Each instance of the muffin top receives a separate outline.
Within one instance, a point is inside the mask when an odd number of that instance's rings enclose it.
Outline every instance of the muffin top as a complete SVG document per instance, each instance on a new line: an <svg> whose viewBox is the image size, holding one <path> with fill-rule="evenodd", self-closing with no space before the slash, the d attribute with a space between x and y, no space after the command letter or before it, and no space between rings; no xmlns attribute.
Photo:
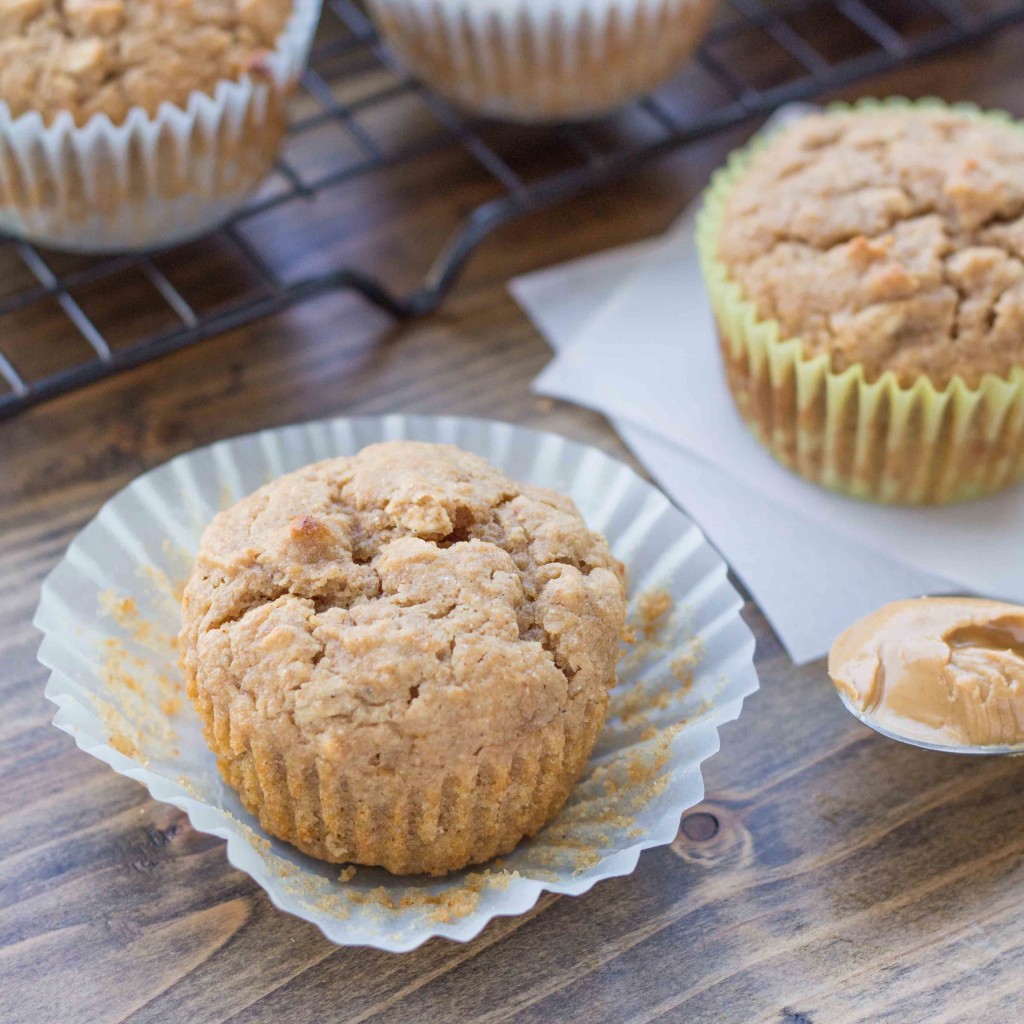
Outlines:
<svg viewBox="0 0 1024 1024"><path fill-rule="evenodd" d="M250 72L259 72L261 59L273 48L293 9L290 0L0 0L0 96L15 117L37 110L48 124L62 111L68 111L80 126L95 114L105 113L117 124L137 105L153 115L164 101L183 107L194 90L212 93L219 81L237 79Z"/></svg>
<svg viewBox="0 0 1024 1024"><path fill-rule="evenodd" d="M192 691L203 690L231 703L233 720L249 732L272 730L276 744L315 745L317 756L375 776L409 769L444 770L512 746L562 715L568 726L612 686L625 617L624 569L611 555L604 537L589 531L570 500L554 492L513 482L478 457L453 447L409 442L369 446L353 458L333 458L280 478L216 517L206 531L184 599L183 658Z"/></svg>
<svg viewBox="0 0 1024 1024"><path fill-rule="evenodd" d="M870 381L891 369L904 386L923 374L941 388L956 374L975 387L985 372L1003 376L1024 362L1024 131L1012 124L936 107L863 109L810 116L785 130L755 155L727 198L718 241L718 256L762 318L778 320L784 337L801 337L807 355L829 354L835 372L861 362Z"/></svg>

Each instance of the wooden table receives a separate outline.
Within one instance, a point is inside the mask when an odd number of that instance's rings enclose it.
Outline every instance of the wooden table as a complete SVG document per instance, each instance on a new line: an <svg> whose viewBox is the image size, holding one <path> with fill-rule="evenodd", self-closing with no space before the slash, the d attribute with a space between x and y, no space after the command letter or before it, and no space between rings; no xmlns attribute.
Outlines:
<svg viewBox="0 0 1024 1024"><path fill-rule="evenodd" d="M756 607L748 602L744 615L756 633L762 689L722 733L722 751L705 766L708 800L686 816L673 845L644 853L633 876L606 882L579 899L546 896L522 918L496 920L468 946L437 940L406 956L333 946L308 924L277 911L250 878L229 867L221 840L194 832L183 815L83 753L52 726L31 618L43 576L102 502L138 473L200 443L262 427L333 414L399 411L491 416L559 431L630 458L602 418L529 395L528 386L550 352L504 290L504 281L522 270L644 236L665 227L736 137L700 146L616 188L527 221L488 243L441 314L398 329L350 295L331 296L0 423L0 654L0 1022L39 1022L476 1022L661 1021L814 1024L1024 1021L1024 760L957 759L884 742L844 714L819 664L794 669ZM1019 70L1024 33L1015 31L984 49L937 60L872 85L872 91L944 95L1024 111ZM392 245L412 252L433 227L434 210L409 186L389 195L403 229ZM344 238L345 254L381 254L381 237L369 230ZM843 585L805 568L808 590ZM39 347L51 341L41 320L24 328ZM450 187L472 201L472 185L455 174Z"/></svg>

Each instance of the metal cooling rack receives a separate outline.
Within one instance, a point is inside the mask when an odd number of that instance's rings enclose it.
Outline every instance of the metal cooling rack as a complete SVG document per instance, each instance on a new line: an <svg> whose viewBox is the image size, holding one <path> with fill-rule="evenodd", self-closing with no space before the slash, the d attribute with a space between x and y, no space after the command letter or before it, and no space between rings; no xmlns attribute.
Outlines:
<svg viewBox="0 0 1024 1024"><path fill-rule="evenodd" d="M227 226L200 241L158 253L82 258L43 251L16 240L0 238L0 417L331 290L352 289L398 319L436 309L481 241L499 226L622 177L648 161L792 101L805 100L910 61L983 38L1024 19L1024 0L994 2L947 0L730 0L692 63L675 81L614 117L593 124L520 130L469 119L404 72L379 43L372 26L354 0L328 0L318 40L294 107L290 138L275 173L259 196ZM453 206L431 252L441 252L410 280L409 249L395 228L378 225L381 268L355 268L345 252L345 219L396 200L388 192L396 175L444 204L435 176L449 173L472 175L479 202L468 214ZM341 219L321 218L320 202L329 196ZM294 258L282 259L281 238L291 238Z"/></svg>

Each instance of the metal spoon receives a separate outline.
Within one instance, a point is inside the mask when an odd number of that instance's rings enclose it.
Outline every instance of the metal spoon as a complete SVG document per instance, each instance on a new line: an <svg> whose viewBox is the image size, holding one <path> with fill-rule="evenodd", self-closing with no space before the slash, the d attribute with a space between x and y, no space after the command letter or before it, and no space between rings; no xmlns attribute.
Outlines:
<svg viewBox="0 0 1024 1024"><path fill-rule="evenodd" d="M1019 756L1024 755L1024 742L1010 745L993 745L941 744L898 733L880 725L873 720L869 712L865 712L855 706L847 694L837 689L837 693L846 709L862 723L886 738L924 749L954 754Z"/></svg>

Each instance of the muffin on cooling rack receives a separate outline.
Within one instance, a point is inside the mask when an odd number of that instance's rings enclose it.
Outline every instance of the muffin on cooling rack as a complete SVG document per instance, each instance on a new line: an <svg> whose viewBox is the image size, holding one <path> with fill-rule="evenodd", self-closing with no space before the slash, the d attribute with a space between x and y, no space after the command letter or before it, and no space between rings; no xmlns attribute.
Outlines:
<svg viewBox="0 0 1024 1024"><path fill-rule="evenodd" d="M602 725L625 623L624 571L601 536L589 531L570 500L548 490L516 484L480 458L451 446L393 441L307 467L273 482L215 518L205 533L185 596L182 647L188 686L222 773L266 830L320 859L383 866L392 872L441 874L509 851L558 812L583 768Z"/></svg>
<svg viewBox="0 0 1024 1024"><path fill-rule="evenodd" d="M854 496L883 502L944 503L994 492L1024 475L1024 129L1005 115L938 103L892 100L831 108L733 156L709 188L698 229L699 248L719 331L730 389L744 418L776 458L814 482Z"/></svg>
<svg viewBox="0 0 1024 1024"><path fill-rule="evenodd" d="M278 151L284 127L284 101L301 71L319 15L320 0L6 0L0 3L0 229L55 247L88 251L160 246L199 234L225 219L257 187Z"/></svg>
<svg viewBox="0 0 1024 1024"><path fill-rule="evenodd" d="M415 74L465 109L492 117L529 122L583 119L600 116L661 84L685 62L703 35L716 0L434 0L369 0L369 8L390 46Z"/></svg>

